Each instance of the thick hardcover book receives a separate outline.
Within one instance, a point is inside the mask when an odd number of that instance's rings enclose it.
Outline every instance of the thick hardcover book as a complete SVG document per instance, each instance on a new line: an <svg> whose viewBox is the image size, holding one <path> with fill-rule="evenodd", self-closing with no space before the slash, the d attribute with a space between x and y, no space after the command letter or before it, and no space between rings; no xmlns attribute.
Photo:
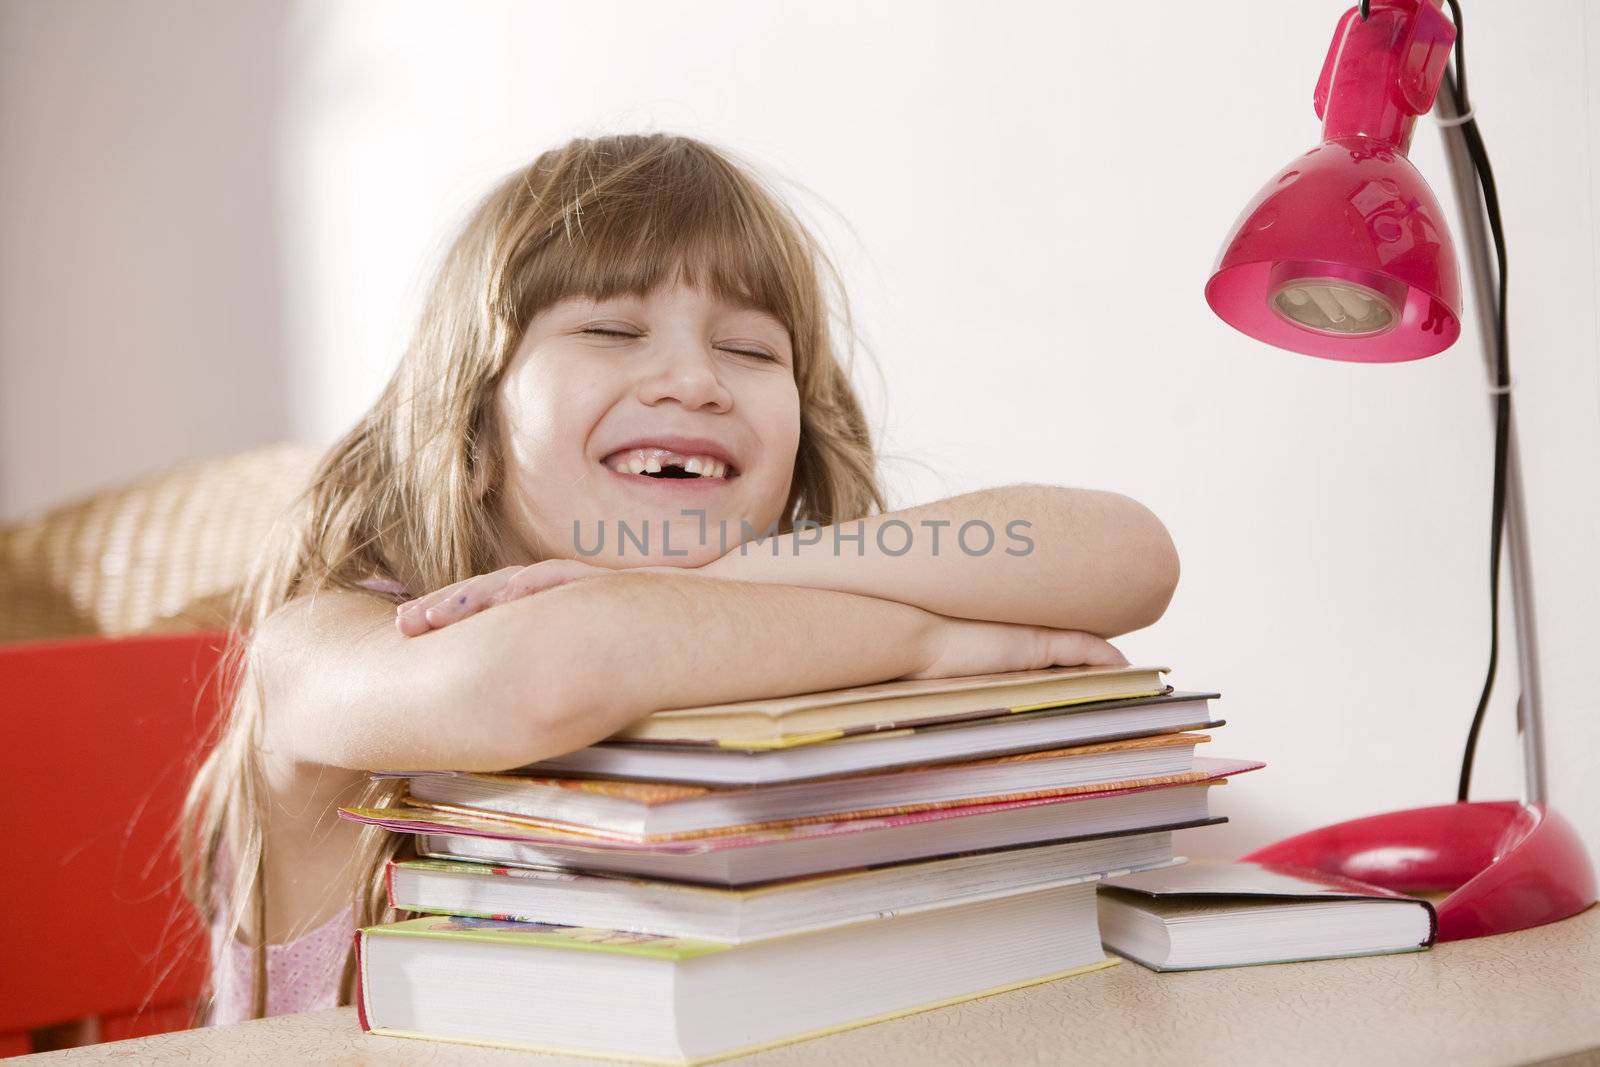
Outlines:
<svg viewBox="0 0 1600 1067"><path fill-rule="evenodd" d="M1246 863L1193 863L1109 879L1102 885L1099 903L1103 941L1110 950L1160 972L1414 951L1430 947L1438 931L1432 903L1368 884L1302 868Z"/></svg>
<svg viewBox="0 0 1600 1067"><path fill-rule="evenodd" d="M1043 889L738 945L589 928L431 917L364 929L357 937L358 1008L363 1027L373 1033L659 1063L703 1063L1108 966L1096 933L1092 882Z"/></svg>

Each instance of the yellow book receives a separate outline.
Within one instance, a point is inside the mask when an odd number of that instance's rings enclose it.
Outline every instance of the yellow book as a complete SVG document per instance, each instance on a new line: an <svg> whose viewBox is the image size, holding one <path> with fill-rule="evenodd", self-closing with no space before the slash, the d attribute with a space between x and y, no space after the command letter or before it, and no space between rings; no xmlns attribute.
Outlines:
<svg viewBox="0 0 1600 1067"><path fill-rule="evenodd" d="M747 749L776 748L818 743L843 737L933 723L980 719L1051 707L1160 695L1169 689L1160 677L1169 667L1060 667L955 678L906 680L778 698L661 711L645 717L613 737L617 741L715 745Z"/></svg>

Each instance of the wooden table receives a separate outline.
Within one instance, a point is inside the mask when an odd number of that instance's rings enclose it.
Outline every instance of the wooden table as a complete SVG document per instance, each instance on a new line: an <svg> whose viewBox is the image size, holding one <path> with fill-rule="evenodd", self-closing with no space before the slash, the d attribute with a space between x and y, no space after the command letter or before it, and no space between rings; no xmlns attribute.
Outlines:
<svg viewBox="0 0 1600 1067"><path fill-rule="evenodd" d="M1557 1061L1567 1066L1600 1064L1600 913L1600 906L1564 922L1504 936L1440 945L1425 953L1161 975L1126 962L1112 968L728 1061L759 1067L804 1064L924 1067L930 1064L1132 1064L1171 1067L1340 1064L1500 1065ZM344 1008L27 1057L42 1063L270 1063L468 1065L520 1062L587 1067L597 1061L363 1035L351 1008Z"/></svg>

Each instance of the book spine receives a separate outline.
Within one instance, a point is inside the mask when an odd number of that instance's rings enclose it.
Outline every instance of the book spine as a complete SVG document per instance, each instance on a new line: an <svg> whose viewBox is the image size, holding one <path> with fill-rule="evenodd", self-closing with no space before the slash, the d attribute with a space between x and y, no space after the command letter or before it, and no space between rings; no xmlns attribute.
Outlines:
<svg viewBox="0 0 1600 1067"><path fill-rule="evenodd" d="M395 865L392 860L386 864L385 873L385 881L387 904L390 909L396 908L395 902L394 881Z"/></svg>
<svg viewBox="0 0 1600 1067"><path fill-rule="evenodd" d="M355 972L356 976L355 1005L357 1010L359 1024L364 1032L372 1032L366 1003L367 993L367 982L365 976L364 932L358 930L354 936Z"/></svg>

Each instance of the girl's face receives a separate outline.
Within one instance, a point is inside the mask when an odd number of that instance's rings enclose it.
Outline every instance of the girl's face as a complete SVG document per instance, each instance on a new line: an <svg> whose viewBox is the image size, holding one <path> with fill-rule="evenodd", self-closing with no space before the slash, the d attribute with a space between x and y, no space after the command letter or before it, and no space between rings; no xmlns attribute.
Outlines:
<svg viewBox="0 0 1600 1067"><path fill-rule="evenodd" d="M504 471L501 515L528 550L539 558L579 558L602 566L703 565L778 522L788 497L798 447L800 419L791 340L783 324L765 312L726 303L698 289L679 284L659 287L643 297L620 296L600 302L576 296L536 314L502 381L498 397Z"/></svg>

